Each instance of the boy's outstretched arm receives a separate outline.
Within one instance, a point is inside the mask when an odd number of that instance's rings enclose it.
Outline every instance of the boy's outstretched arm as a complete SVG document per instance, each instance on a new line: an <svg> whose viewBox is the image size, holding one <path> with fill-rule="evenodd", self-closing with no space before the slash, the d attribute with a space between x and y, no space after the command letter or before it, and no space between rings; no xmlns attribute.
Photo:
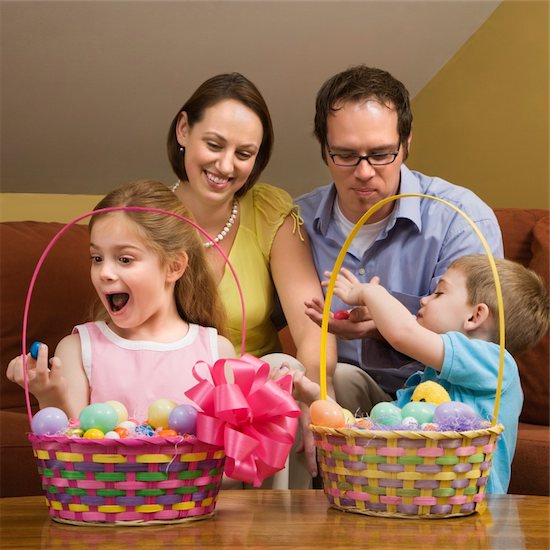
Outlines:
<svg viewBox="0 0 550 550"><path fill-rule="evenodd" d="M379 277L374 277L369 283L363 284L348 270L343 268L338 275L333 292L348 305L365 305L373 319L378 330L388 343L398 351L407 355L437 370L441 369L443 363L444 353L443 341L440 335L419 325L414 316L379 283Z"/></svg>

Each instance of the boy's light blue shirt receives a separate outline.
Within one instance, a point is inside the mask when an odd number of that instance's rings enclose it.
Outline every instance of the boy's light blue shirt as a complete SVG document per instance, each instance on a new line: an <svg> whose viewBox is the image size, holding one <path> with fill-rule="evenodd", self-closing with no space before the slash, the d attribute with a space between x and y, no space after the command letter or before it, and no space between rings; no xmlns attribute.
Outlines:
<svg viewBox="0 0 550 550"><path fill-rule="evenodd" d="M470 339L458 332L451 332L442 335L444 346L444 360L441 373L427 366L424 371L413 374L406 382L406 389L398 390L396 404L401 407L408 403L417 385L428 380L436 382L445 388L453 401L458 401L472 406L483 419L492 420L494 410L499 369L500 347L496 344L477 339ZM493 456L492 467L487 486L487 493L502 494L507 492L510 480L510 472L516 444L518 424L523 402L523 394L516 362L509 353L505 352L504 366L498 420L504 427Z"/></svg>
<svg viewBox="0 0 550 550"><path fill-rule="evenodd" d="M420 298L433 292L438 281L452 261L463 255L485 253L480 240L466 220L453 209L437 201L414 197L397 201L386 226L371 247L359 257L352 252L347 252L343 265L355 274L361 282L368 282L375 274L381 278L381 284L414 314L418 311ZM487 241L495 257L502 257L503 252L501 232L493 210L471 191L443 180L412 171L402 164L399 193L421 193L444 199L461 209L472 219ZM333 217L333 205L336 198L336 190L333 183L301 196L295 201L300 207L305 226L311 241L313 256L320 279L325 279L324 272L332 270L346 237L339 229ZM383 342L367 338L350 341L338 340L339 361L358 365L370 374L385 391L391 395L402 385L408 376L418 370L420 364L397 352ZM331 304L331 311L349 308L335 296Z"/></svg>

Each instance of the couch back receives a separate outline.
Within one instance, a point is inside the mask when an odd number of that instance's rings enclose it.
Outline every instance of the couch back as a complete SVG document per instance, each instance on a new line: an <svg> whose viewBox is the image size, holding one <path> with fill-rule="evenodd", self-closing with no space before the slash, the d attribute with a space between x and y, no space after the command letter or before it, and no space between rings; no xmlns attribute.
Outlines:
<svg viewBox="0 0 550 550"><path fill-rule="evenodd" d="M28 325L28 346L37 339L49 345L51 355L59 340L70 332L73 326L87 320L90 307L96 297L89 276L88 226L72 226L52 248L38 276L31 302ZM0 408L16 411L25 411L24 391L16 385L7 381L5 374L9 360L21 353L21 336L25 296L35 267L45 247L65 225L57 223L35 222L0 222L0 264L1 268L0 307L1 328L0 333ZM503 235L505 256L535 270L549 283L549 210L501 208L495 210ZM549 385L550 374L549 335L547 334L536 346L517 357L525 399L521 421L534 424L549 425L550 408Z"/></svg>
<svg viewBox="0 0 550 550"><path fill-rule="evenodd" d="M506 258L516 261L538 273L542 277L549 289L549 270L550 266L549 249L549 210L543 209L498 208L495 212L502 232L504 245L504 254ZM550 366L549 333L547 332L537 345L516 357L525 399L520 421L527 423L545 425L550 425Z"/></svg>
<svg viewBox="0 0 550 550"><path fill-rule="evenodd" d="M74 325L88 320L90 306L96 295L89 277L90 267L87 225L71 226L54 246L43 264L36 281L29 311L27 349L36 339L47 344L52 355L59 340L71 332ZM6 369L10 360L21 353L21 340L25 299L31 278L40 256L53 237L63 228L64 223L28 222L0 222L0 259L1 273L0 296L0 317L1 321L0 336L0 407L14 411L25 411L24 390L6 379Z"/></svg>

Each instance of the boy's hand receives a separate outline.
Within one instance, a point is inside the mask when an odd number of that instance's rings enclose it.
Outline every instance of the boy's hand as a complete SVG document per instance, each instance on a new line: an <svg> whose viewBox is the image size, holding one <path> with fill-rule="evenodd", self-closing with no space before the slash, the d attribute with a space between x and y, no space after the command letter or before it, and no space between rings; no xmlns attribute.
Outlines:
<svg viewBox="0 0 550 550"><path fill-rule="evenodd" d="M334 294L340 298L341 300L349 305L356 306L363 306L366 310L364 303L363 291L367 285L379 285L379 277L374 276L368 284L361 283L353 273L346 268L342 268L335 279ZM326 287L330 284L328 280L322 282L322 286ZM331 277L332 273L328 271L324 273L327 278ZM367 310L366 314L370 319L370 315Z"/></svg>
<svg viewBox="0 0 550 550"><path fill-rule="evenodd" d="M26 355L27 375L27 383L29 391L37 398L42 409L53 398L57 398L65 394L67 387L66 381L61 372L61 360L57 357L53 357L50 361L50 368L48 368L48 348L45 344L41 344L38 351L38 355L36 360L32 358L30 353ZM24 375L23 356L21 355L10 361L6 373L7 378L23 387L25 386L24 379Z"/></svg>

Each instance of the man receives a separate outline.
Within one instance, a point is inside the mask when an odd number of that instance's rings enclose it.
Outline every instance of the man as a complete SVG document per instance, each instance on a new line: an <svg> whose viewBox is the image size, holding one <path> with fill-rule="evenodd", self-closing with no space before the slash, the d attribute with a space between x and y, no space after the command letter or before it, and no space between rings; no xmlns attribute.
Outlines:
<svg viewBox="0 0 550 550"><path fill-rule="evenodd" d="M399 193L427 194L450 202L466 213L476 224L496 257L503 257L501 233L494 212L471 191L440 179L409 170L405 165L411 142L412 116L407 88L387 72L361 65L341 72L325 82L317 94L314 133L320 144L322 157L329 169L333 182L297 198L311 243L318 273L321 279L327 279L325 271L331 271L347 236L358 220L378 201ZM455 258L468 254L485 253L482 243L467 221L451 207L434 200L415 197L390 201L374 213L360 230L348 250L343 263L361 282L368 282L376 274L385 287L414 314L418 311L420 299L433 292L439 278ZM376 402L392 400L409 375L419 369L418 363L392 349L378 334L365 308L354 308L347 319L330 319L329 330L338 336L338 365L333 380L337 401L354 412L358 409L367 414ZM320 325L322 318L323 304L316 300L307 300L306 313ZM346 309L346 305L333 297L331 311Z"/></svg>

